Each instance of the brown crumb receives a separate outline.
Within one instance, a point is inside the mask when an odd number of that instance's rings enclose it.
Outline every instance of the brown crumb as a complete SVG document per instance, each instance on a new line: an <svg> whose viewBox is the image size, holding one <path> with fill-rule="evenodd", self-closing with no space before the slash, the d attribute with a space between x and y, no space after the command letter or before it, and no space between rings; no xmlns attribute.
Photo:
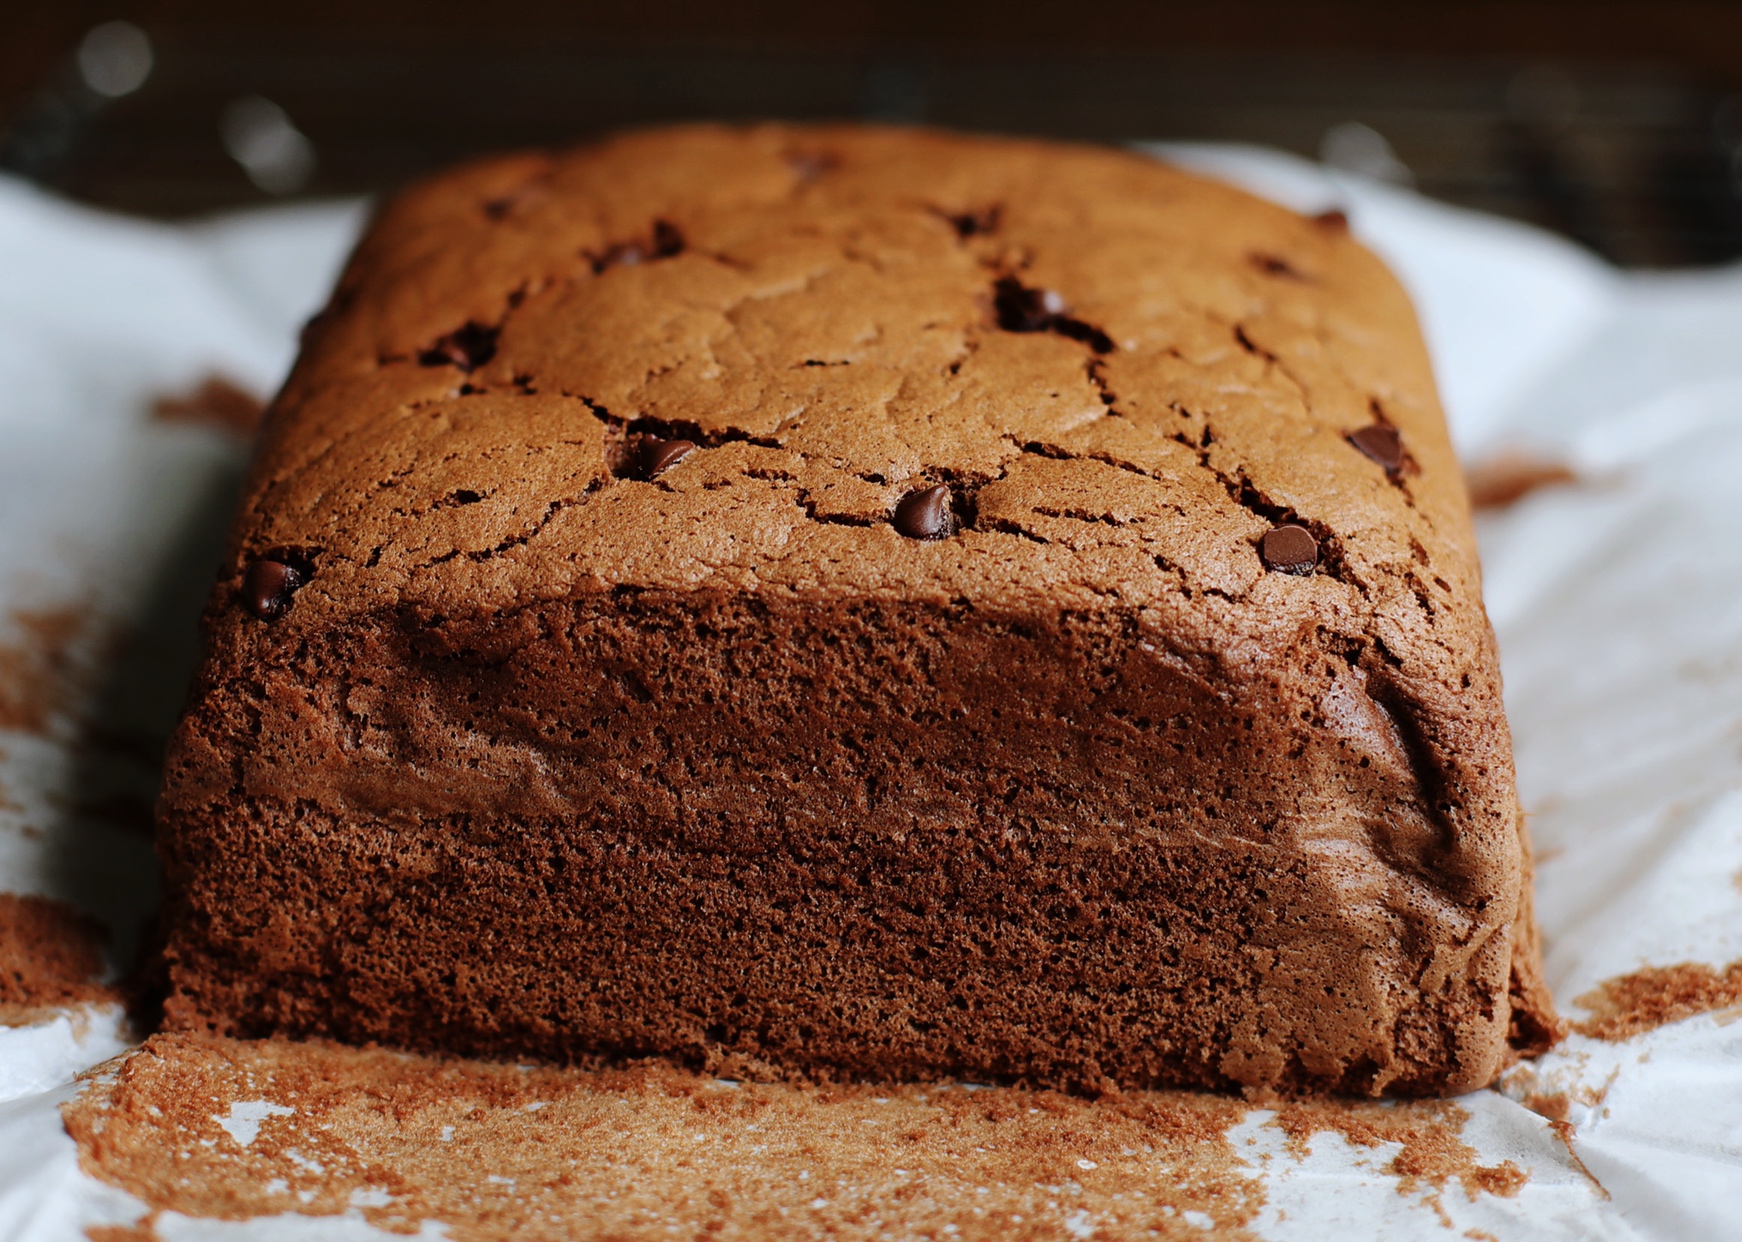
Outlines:
<svg viewBox="0 0 1742 1242"><path fill-rule="evenodd" d="M1527 1094L1520 1101L1524 1107L1552 1123L1567 1122L1572 1100L1565 1092L1541 1092Z"/></svg>
<svg viewBox="0 0 1742 1242"><path fill-rule="evenodd" d="M1130 1093L1091 1100L1045 1092L929 1086L807 1087L724 1083L655 1064L598 1072L485 1064L320 1045L160 1036L95 1078L62 1112L87 1172L136 1196L152 1210L236 1220L288 1211L327 1216L356 1208L376 1227L409 1234L424 1220L442 1221L459 1240L569 1238L582 1220L588 1237L943 1236L952 1224L963 1238L1054 1238L1090 1227L1098 1239L1206 1237L1183 1213L1204 1213L1218 1238L1244 1239L1265 1195L1225 1135L1247 1110L1237 1099L1183 1092Z"/></svg>
<svg viewBox="0 0 1742 1242"><path fill-rule="evenodd" d="M46 733L55 714L69 704L74 681L73 647L85 629L87 617L82 609L63 608L44 610L15 610L11 615L11 628L18 634L16 641L0 644L0 728L33 733Z"/></svg>
<svg viewBox="0 0 1742 1242"><path fill-rule="evenodd" d="M1683 963L1666 967L1648 967L1605 982L1576 999L1576 1004L1593 1015L1573 1025L1574 1032L1593 1038L1617 1043L1673 1022L1742 1003L1742 960L1721 969L1698 963Z"/></svg>
<svg viewBox="0 0 1742 1242"><path fill-rule="evenodd" d="M264 414L264 404L258 397L223 375L208 375L192 392L176 396L162 396L151 407L151 417L158 421L196 425L228 432L250 439L258 429Z"/></svg>
<svg viewBox="0 0 1742 1242"><path fill-rule="evenodd" d="M1478 1163L1478 1152L1459 1137L1469 1114L1455 1103L1444 1101L1408 1101L1391 1105L1360 1101L1301 1101L1283 1105L1270 1123L1286 1132L1290 1151L1304 1157L1314 1134L1333 1131L1354 1146L1373 1148L1394 1142L1402 1147L1383 1170L1399 1178L1398 1193L1409 1197L1419 1193L1447 1227L1452 1223L1439 1198L1450 1180L1456 1179L1472 1202L1482 1193L1508 1198L1518 1195L1529 1175L1509 1160L1489 1167Z"/></svg>
<svg viewBox="0 0 1742 1242"><path fill-rule="evenodd" d="M73 1005L114 1002L119 998L114 989L100 982L104 964L100 947L104 937L100 924L64 903L43 897L0 894L0 1025L24 1025L44 1019L58 1009Z"/></svg>
<svg viewBox="0 0 1742 1242"><path fill-rule="evenodd" d="M1464 472L1472 506L1479 510L1506 508L1543 487L1578 483L1579 477L1566 465L1513 451L1468 467Z"/></svg>
<svg viewBox="0 0 1742 1242"><path fill-rule="evenodd" d="M160 1236L152 1225L154 1214L134 1224L124 1225L109 1224L88 1226L84 1231L90 1242L159 1242Z"/></svg>

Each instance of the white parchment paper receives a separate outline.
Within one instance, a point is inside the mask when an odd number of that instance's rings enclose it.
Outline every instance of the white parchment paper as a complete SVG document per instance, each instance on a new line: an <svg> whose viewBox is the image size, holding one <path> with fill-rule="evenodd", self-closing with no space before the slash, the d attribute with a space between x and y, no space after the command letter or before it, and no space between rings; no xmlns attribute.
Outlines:
<svg viewBox="0 0 1742 1242"><path fill-rule="evenodd" d="M1742 960L1742 267L1686 274L1619 274L1564 241L1265 151L1172 145L1161 153L1304 210L1347 209L1356 233L1391 262L1418 301L1460 451L1471 461L1519 448L1572 465L1582 482L1544 490L1480 522L1489 609L1500 636L1522 793L1539 850L1538 900L1551 984L1563 1009L1596 984L1645 966ZM289 366L299 323L318 306L364 216L359 203L283 208L176 228L99 215L0 178L0 644L17 613L75 609L88 620L69 656L87 674L86 697L44 731L0 731L0 891L59 896L110 925L118 958L130 952L156 896L147 838L101 813L103 790L149 795L150 763L81 744L77 711L142 736L162 731L173 715L193 653L192 625L213 567L245 449L220 431L150 419L151 402L218 372L265 395ZM1715 1012L1612 1045L1576 1036L1538 1064L1535 1089L1569 1094L1572 1143L1600 1191L1544 1120L1499 1089L1466 1096L1466 1139L1488 1164L1509 1158L1531 1175L1517 1197L1441 1195L1449 1224L1381 1171L1394 1151L1356 1148L1329 1132L1296 1157L1256 1109L1235 1133L1265 1180L1269 1204L1253 1227L1264 1238L1714 1239L1742 1235L1742 1024ZM0 1239L79 1239L86 1224L135 1220L143 1207L81 1173L56 1111L78 1072L124 1047L116 1013L98 1012L0 1032ZM236 1224L170 1216L155 1223L164 1238L377 1237L360 1219L279 1217Z"/></svg>

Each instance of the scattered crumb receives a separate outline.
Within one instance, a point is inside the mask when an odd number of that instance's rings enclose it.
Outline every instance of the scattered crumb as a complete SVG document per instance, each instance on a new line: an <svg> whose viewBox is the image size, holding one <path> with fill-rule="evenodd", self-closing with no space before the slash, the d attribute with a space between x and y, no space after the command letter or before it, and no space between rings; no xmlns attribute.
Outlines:
<svg viewBox="0 0 1742 1242"><path fill-rule="evenodd" d="M160 1242L160 1236L153 1227L152 1221L155 1214L128 1226L114 1224L89 1226L84 1231L90 1242Z"/></svg>
<svg viewBox="0 0 1742 1242"><path fill-rule="evenodd" d="M1666 967L1650 967L1606 981L1574 1002L1593 1016L1574 1024L1572 1030L1591 1038L1620 1042L1670 1023L1742 1003L1742 960L1721 969L1698 963L1683 963Z"/></svg>
<svg viewBox="0 0 1742 1242"><path fill-rule="evenodd" d="M1399 1178L1398 1193L1407 1197L1419 1194L1449 1228L1451 1221L1440 1200L1449 1181L1456 1179L1471 1202L1484 1193L1505 1198L1517 1196L1529 1175L1509 1160L1490 1166L1479 1164L1477 1151L1459 1137L1469 1114L1450 1101L1402 1101L1391 1103L1360 1101L1299 1101L1281 1105L1270 1123L1286 1132L1290 1151L1305 1156L1314 1133L1339 1133L1350 1145L1371 1148L1394 1143L1402 1148L1382 1170Z"/></svg>
<svg viewBox="0 0 1742 1242"><path fill-rule="evenodd" d="M264 403L254 394L222 375L208 375L192 392L159 398L151 407L151 417L158 421L196 425L224 431L250 439L258 429L264 414Z"/></svg>
<svg viewBox="0 0 1742 1242"><path fill-rule="evenodd" d="M1495 509L1508 507L1541 488L1580 482L1578 476L1566 465L1517 452L1509 452L1466 468L1465 477L1472 505L1475 509Z"/></svg>
<svg viewBox="0 0 1742 1242"><path fill-rule="evenodd" d="M12 642L0 643L0 728L40 734L47 731L56 712L67 706L74 677L73 647L85 629L86 615L82 609L63 608L36 611L18 610L11 614L11 627L18 637Z"/></svg>
<svg viewBox="0 0 1742 1242"><path fill-rule="evenodd" d="M104 966L101 950L104 935L100 924L64 903L38 896L0 895L0 1025L25 1025L39 1021L68 1006L118 1001L116 991L100 982Z"/></svg>
<svg viewBox="0 0 1742 1242"><path fill-rule="evenodd" d="M1575 1146L1576 1127L1570 1118L1572 1106L1576 1104L1592 1109L1600 1107L1620 1072L1618 1066L1599 1088L1577 1080L1589 1058L1587 1054L1574 1052L1569 1055L1574 1063L1565 1067L1572 1072L1545 1076L1537 1066L1525 1063L1510 1068L1494 1087L1502 1094L1542 1117L1565 1150L1573 1166L1589 1181L1596 1192L1606 1201L1610 1194L1584 1163ZM1559 1089L1556 1083L1568 1077L1574 1080L1571 1089Z"/></svg>
<svg viewBox="0 0 1742 1242"><path fill-rule="evenodd" d="M323 1216L354 1210L388 1232L412 1233L426 1220L443 1222L456 1240L569 1238L582 1220L589 1236L746 1238L802 1235L991 1238L1132 1237L1245 1239L1265 1196L1225 1135L1248 1108L1239 1099L1183 1092L1142 1092L1091 1100L1045 1092L922 1086L811 1087L723 1082L656 1064L596 1072L496 1065L330 1046L157 1035L123 1061L109 1064L62 1113L87 1172L134 1195L152 1210L236 1220L291 1211ZM253 1122L241 1142L237 1117ZM150 1236L111 1234L103 1242Z"/></svg>
<svg viewBox="0 0 1742 1242"><path fill-rule="evenodd" d="M1569 1095L1563 1092L1529 1093L1519 1101L1524 1107L1552 1123L1563 1123L1567 1121L1572 1101Z"/></svg>

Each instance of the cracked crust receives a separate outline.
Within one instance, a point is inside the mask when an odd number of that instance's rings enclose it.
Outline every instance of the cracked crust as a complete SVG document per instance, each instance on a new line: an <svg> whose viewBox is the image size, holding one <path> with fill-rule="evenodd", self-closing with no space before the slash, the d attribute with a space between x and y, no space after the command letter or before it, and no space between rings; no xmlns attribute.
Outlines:
<svg viewBox="0 0 1742 1242"><path fill-rule="evenodd" d="M242 1035L277 1030L560 1058L651 1052L766 1071L883 1076L975 1074L1067 1085L1192 1083L1305 1090L1451 1092L1486 1083L1513 1044L1537 1047L1557 1029L1536 977L1508 740L1465 497L1412 311L1394 279L1345 232L1130 154L908 131L698 127L629 135L569 153L491 161L432 180L388 206L360 247L271 414L207 625L208 656L171 759L161 821L172 894L170 1020ZM297 548L314 573L271 625L235 607L247 564L272 548ZM947 485L953 535L921 543L890 524L903 496ZM1306 527L1319 547L1314 573L1267 573L1256 545L1281 523ZM648 480L634 466L650 436L698 446ZM1350 438L1376 425L1397 432L1403 454L1387 466Z"/></svg>

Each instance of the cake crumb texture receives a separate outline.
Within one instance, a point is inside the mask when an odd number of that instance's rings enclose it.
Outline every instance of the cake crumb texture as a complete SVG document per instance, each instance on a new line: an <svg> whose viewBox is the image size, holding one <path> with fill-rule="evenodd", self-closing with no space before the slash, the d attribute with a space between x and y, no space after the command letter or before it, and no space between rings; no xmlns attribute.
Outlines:
<svg viewBox="0 0 1742 1242"><path fill-rule="evenodd" d="M152 1211L236 1220L285 1212L325 1215L354 1211L386 1231L410 1234L434 1220L461 1242L508 1238L774 1237L1245 1238L1266 1199L1257 1166L1242 1160L1227 1132L1249 1112L1243 1101L1191 1092L1138 1092L1093 1100L1043 1091L939 1085L807 1087L722 1081L655 1064L592 1072L447 1060L321 1045L160 1036L100 1072L62 1112L86 1172L134 1195ZM1279 1103L1273 1120L1297 1153L1318 1133L1340 1133L1353 1148L1399 1147L1382 1170L1399 1178L1398 1193L1431 1208L1454 1180L1468 1197L1516 1194L1524 1177L1512 1164L1484 1166L1458 1135L1467 1115L1453 1103L1423 1102L1388 1106L1343 1101Z"/></svg>

